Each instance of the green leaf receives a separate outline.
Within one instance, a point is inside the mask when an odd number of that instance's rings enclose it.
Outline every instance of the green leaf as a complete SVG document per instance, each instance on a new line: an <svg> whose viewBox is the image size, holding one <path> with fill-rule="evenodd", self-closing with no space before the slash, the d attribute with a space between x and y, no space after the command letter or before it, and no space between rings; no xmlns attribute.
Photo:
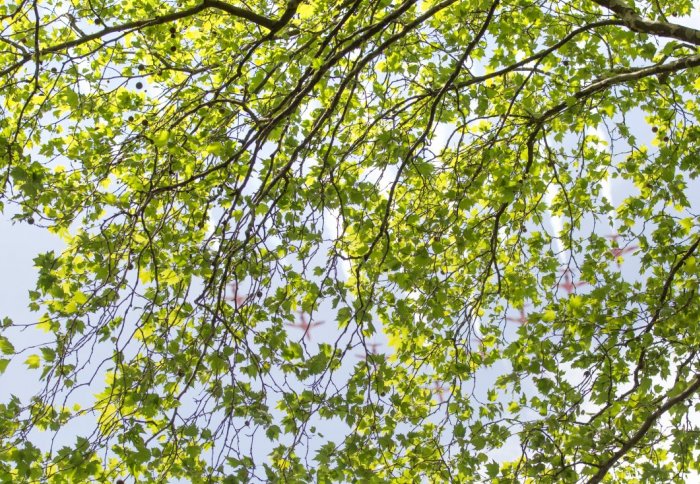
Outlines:
<svg viewBox="0 0 700 484"><path fill-rule="evenodd" d="M11 342L10 343L9 339L1 335L0 336L0 352L1 352L6 355L12 355L15 353L15 349Z"/></svg>
<svg viewBox="0 0 700 484"><path fill-rule="evenodd" d="M156 146L160 148L164 147L167 143L169 138L169 134L171 134L167 131L160 131L154 135L153 141L155 145Z"/></svg>
<svg viewBox="0 0 700 484"><path fill-rule="evenodd" d="M25 361L25 363L29 369L35 369L39 368L41 361L40 357L38 355L34 354L28 357Z"/></svg>
<svg viewBox="0 0 700 484"><path fill-rule="evenodd" d="M695 477L698 441L688 429L698 385L694 367L700 332L699 278L700 92L692 1L640 2L604 2L441 1L73 2L47 0L1 3L0 209L6 206L2 237L25 245L13 257L49 244L34 256L36 286L10 306L37 312L24 325L4 317L0 331L0 371L18 354L49 383L0 401L0 482L86 482L122 479L143 482L247 482L261 477L283 482L486 481L512 482L577 481L685 482ZM66 426L79 438L50 456L34 445L59 439ZM97 432L81 428L84 417L97 423ZM6 269L8 284L22 282Z"/></svg>

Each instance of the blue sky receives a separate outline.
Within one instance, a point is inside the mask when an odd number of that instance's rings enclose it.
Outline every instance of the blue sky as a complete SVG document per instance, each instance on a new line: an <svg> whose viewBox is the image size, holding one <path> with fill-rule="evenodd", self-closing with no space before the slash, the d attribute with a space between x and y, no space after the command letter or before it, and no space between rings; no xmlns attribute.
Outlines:
<svg viewBox="0 0 700 484"><path fill-rule="evenodd" d="M40 227L11 221L12 207L8 206L0 219L0 272L5 276L0 279L0 317L8 316L16 323L34 323L41 314L28 311L28 291L33 288L36 278L33 259L37 254L51 250L61 251L62 244L57 238ZM24 358L20 356L4 375L0 376L0 402L5 400L10 392L24 398L33 394L40 388L40 384L36 379L37 373L24 371L21 364ZM310 343L312 348L315 343L326 341L331 342L335 339L336 329L334 323L334 316L326 306L316 319L325 320L326 324L315 328ZM616 206L631 192L632 187L628 184L612 182L607 189ZM18 348L37 343L37 333L31 329L24 333L13 333L13 342ZM700 209L700 184L696 181L688 189L694 209ZM621 269L628 277L634 277L638 266L634 256L629 256ZM639 131L641 139L648 139L651 135L648 127L638 118L632 128ZM695 14L691 19L685 19L683 23L696 27L700 24L700 4ZM381 343L386 349L386 338L380 335L371 341ZM290 337L301 337L302 332L290 327ZM504 456L518 449L514 446L506 448ZM552 231L557 230L557 220L550 220ZM327 432L326 437L331 437L334 432L340 434L338 429ZM614 232L614 227L609 227L610 233ZM488 372L484 376L488 378Z"/></svg>

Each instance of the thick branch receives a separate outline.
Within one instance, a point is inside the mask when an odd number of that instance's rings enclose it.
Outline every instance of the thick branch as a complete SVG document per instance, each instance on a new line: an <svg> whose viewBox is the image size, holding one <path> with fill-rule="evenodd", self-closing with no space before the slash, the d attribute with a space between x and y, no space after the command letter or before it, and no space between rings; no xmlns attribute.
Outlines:
<svg viewBox="0 0 700 484"><path fill-rule="evenodd" d="M670 398L647 418L636 432L609 459L602 464L594 476L586 482L588 484L600 483L612 466L639 442L660 417L675 405L682 402L690 397L700 389L700 374L698 374L688 387L682 392L674 397Z"/></svg>
<svg viewBox="0 0 700 484"><path fill-rule="evenodd" d="M578 100L585 99L596 93L627 82L636 81L649 76L675 72L686 69L700 66L700 55L695 55L682 58L675 61L663 64L658 64L633 70L633 71L607 77L596 81L586 87L575 93L572 97ZM565 110L570 103L564 102L552 107L539 116L538 121L544 121L556 115Z"/></svg>
<svg viewBox="0 0 700 484"><path fill-rule="evenodd" d="M128 31L150 26L163 24L196 15L207 8L205 4L200 4L192 8L149 19L139 20L109 27L82 37L65 42L43 49L41 53L42 55L59 52L81 45L87 42L101 38L109 34Z"/></svg>
<svg viewBox="0 0 700 484"><path fill-rule="evenodd" d="M237 7L218 0L203 0L202 3L191 8L148 19L134 21L105 28L96 32L42 49L37 53L25 52L19 61L0 71L0 77L4 76L17 69L27 62L34 56L42 56L63 51L103 37L110 34L136 30L145 27L164 24L195 15L209 8L218 9L237 17L251 22L267 29L272 33L276 32L286 25L295 14L299 4L299 0L289 0L286 9L278 19L272 19L243 8Z"/></svg>
<svg viewBox="0 0 700 484"><path fill-rule="evenodd" d="M678 271L694 253L700 245L700 238L698 238L671 269L662 289L661 295L659 299L659 303L650 323L645 327L644 333L648 333L660 317L661 311L669 292L675 276Z"/></svg>
<svg viewBox="0 0 700 484"><path fill-rule="evenodd" d="M665 22L660 22L644 19L638 14L634 8L628 6L621 0L593 0L595 3L608 9L615 13L624 23L629 29L635 32L644 33L657 36L671 38L683 41L691 44L700 46L700 30L695 29L676 24Z"/></svg>
<svg viewBox="0 0 700 484"><path fill-rule="evenodd" d="M237 17L242 18L269 29L273 29L276 23L276 20L258 14L249 10L228 4L228 3L218 0L203 0L202 6L218 9Z"/></svg>
<svg viewBox="0 0 700 484"><path fill-rule="evenodd" d="M203 6L218 9L226 12L234 16L248 20L271 31L276 32L289 22L295 13L299 5L299 0L291 0L287 2L287 7L279 19L272 19L243 8L238 7L219 0L203 0Z"/></svg>

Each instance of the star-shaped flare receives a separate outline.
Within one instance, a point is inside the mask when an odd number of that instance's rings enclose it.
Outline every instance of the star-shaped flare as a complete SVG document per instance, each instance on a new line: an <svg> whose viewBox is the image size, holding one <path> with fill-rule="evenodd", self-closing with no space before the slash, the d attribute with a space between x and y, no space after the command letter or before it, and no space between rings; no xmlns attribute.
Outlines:
<svg viewBox="0 0 700 484"><path fill-rule="evenodd" d="M636 245L628 245L624 247L619 247L618 240L621 236L618 234L607 235L606 237L611 240L611 241L614 246L609 251L610 253L616 261L618 267L621 267L621 257L625 254L633 252L640 247Z"/></svg>
<svg viewBox="0 0 700 484"><path fill-rule="evenodd" d="M311 341L311 329L318 326L324 324L324 321L316 321L312 322L308 321L305 314L302 309L298 311L299 319L297 323L287 323L287 326L293 327L304 331L304 338Z"/></svg>
<svg viewBox="0 0 700 484"><path fill-rule="evenodd" d="M519 315L518 317L514 317L510 316L506 317L506 320L512 322L516 323L520 325L524 325L527 324L527 315L525 310L524 307L519 309Z"/></svg>
<svg viewBox="0 0 700 484"><path fill-rule="evenodd" d="M430 389L433 393L437 397L439 402L442 403L445 401L445 394L447 390L444 385L444 384L438 381L435 381L431 387L430 388Z"/></svg>
<svg viewBox="0 0 700 484"><path fill-rule="evenodd" d="M381 353L376 349L382 346L381 343L375 343L377 342L373 343L370 343L365 346L366 352L365 354L356 354L355 356L360 359L366 359L371 355L376 355Z"/></svg>
<svg viewBox="0 0 700 484"><path fill-rule="evenodd" d="M247 299L248 295L240 295L238 292L238 287L236 283L232 283L228 286L231 288L231 296L225 297L225 300L235 302L235 307L240 307L244 305Z"/></svg>
<svg viewBox="0 0 700 484"><path fill-rule="evenodd" d="M568 294L573 293L576 288L584 285L589 284L585 281L577 282L572 281L572 275L571 270L567 267L562 270L563 276L563 281L558 284L557 283L557 287L562 289Z"/></svg>

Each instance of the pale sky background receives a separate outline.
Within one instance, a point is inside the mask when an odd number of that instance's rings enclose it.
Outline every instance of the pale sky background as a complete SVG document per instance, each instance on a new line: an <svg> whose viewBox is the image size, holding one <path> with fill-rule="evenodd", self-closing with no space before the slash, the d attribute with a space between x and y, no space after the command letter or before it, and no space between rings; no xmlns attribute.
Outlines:
<svg viewBox="0 0 700 484"><path fill-rule="evenodd" d="M59 240L44 229L24 223L14 223L10 220L13 210L11 206L7 206L4 214L0 216L0 272L5 276L0 279L0 318L8 316L16 323L34 323L41 313L30 313L27 307L29 302L28 291L34 288L36 273L32 259L40 253L50 250L60 251L62 246ZM25 398L35 393L41 386L37 371L27 372L22 363L30 351L21 356L16 357L5 374L0 376L0 401L6 401L11 393ZM336 339L337 331L334 322L335 316L326 308L319 313L317 319L328 321L324 325L313 329L312 343L325 342L331 343ZM632 186L628 183L612 182L604 191L616 207L631 192ZM632 255L627 255L621 269L624 275L632 280L638 273L638 259ZM695 180L686 190L696 214L700 209L700 181ZM640 119L630 116L636 122L630 127L639 134L638 139L647 140L652 136L649 127ZM36 334L33 330L16 336L12 341L18 349L36 341ZM499 452L501 459L513 458L520 449L513 443ZM700 27L700 3L693 17L681 23L696 28ZM480 371L479 377L483 383L490 373L498 375L506 368L501 365L500 371L498 367ZM326 438L338 439L342 433L339 427L325 432ZM378 334L372 341L382 344L378 351L386 351L386 338ZM550 220L552 231L559 231L561 222L555 218ZM291 338L303 333L291 327L288 332ZM327 215L326 222L327 228L335 221L331 213ZM609 226L609 232L597 231L601 236L614 232L614 228ZM515 326L511 335L515 336Z"/></svg>

